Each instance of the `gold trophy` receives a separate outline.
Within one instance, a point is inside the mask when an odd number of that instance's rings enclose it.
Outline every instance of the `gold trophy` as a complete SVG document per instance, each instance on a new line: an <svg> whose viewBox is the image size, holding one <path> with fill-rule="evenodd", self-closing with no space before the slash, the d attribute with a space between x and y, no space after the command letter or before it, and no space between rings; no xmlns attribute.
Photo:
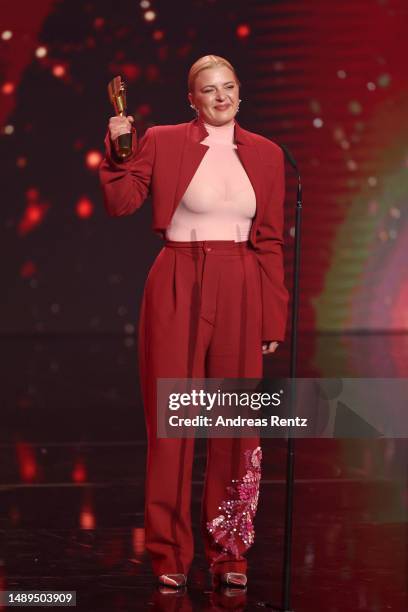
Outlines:
<svg viewBox="0 0 408 612"><path fill-rule="evenodd" d="M114 107L117 116L124 116L126 109L126 89L125 84L120 75L110 81L108 85L108 92L110 100ZM116 154L123 159L127 158L132 152L132 133L125 133L120 135L114 142Z"/></svg>

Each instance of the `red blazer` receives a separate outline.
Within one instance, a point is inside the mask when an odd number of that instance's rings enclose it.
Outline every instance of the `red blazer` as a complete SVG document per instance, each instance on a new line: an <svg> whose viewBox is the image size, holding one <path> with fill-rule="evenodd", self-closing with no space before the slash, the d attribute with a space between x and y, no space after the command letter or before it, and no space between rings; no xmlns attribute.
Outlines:
<svg viewBox="0 0 408 612"><path fill-rule="evenodd" d="M120 216L134 213L142 204L148 195L152 195L153 217L152 229L165 238L165 231L179 202L184 194L209 146L199 142L209 135L200 117L189 122L172 125L159 125L148 128L142 137L137 140L136 131L132 127L132 154L126 161L120 161L112 155L111 142L108 131L105 138L106 154L98 170L103 191L105 208L110 216ZM277 144L263 136L243 129L235 119L235 141L238 155L254 188L256 199L256 214L248 237L258 259L261 279L263 316L262 340L284 340L287 320L288 292L284 284L283 255L282 251L284 214L283 208L285 193L284 159L282 150Z"/></svg>

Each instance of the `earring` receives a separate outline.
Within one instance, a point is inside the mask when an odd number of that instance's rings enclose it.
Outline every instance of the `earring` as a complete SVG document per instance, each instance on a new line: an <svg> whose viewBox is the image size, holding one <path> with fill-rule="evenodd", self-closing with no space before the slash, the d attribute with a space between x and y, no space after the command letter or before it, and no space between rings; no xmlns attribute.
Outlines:
<svg viewBox="0 0 408 612"><path fill-rule="evenodd" d="M199 114L199 110L197 110L195 106L191 104L190 103L190 107L194 109L196 112L197 117Z"/></svg>
<svg viewBox="0 0 408 612"><path fill-rule="evenodd" d="M239 108L240 104L242 101L243 100L239 99L237 109L237 114L239 112Z"/></svg>

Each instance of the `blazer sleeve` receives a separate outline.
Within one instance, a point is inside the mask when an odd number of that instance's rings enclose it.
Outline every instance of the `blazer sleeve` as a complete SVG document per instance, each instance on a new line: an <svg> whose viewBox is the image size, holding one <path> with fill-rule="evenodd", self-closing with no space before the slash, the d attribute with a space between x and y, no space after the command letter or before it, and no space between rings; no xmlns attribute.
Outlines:
<svg viewBox="0 0 408 612"><path fill-rule="evenodd" d="M285 172L283 151L279 146L276 167L268 200L266 204L264 213L257 230L255 250L260 269L262 298L262 339L272 341L283 341L285 338L287 319L289 294L284 282L283 244L285 184Z"/></svg>
<svg viewBox="0 0 408 612"><path fill-rule="evenodd" d="M110 137L109 130L107 131L104 142L105 146L105 156L99 167L99 178L103 192L105 209L110 216L119 216L132 214L140 207L149 194L156 149L154 127L148 128L142 137L138 141L135 130L132 126L132 153L126 160L120 160L115 155Z"/></svg>

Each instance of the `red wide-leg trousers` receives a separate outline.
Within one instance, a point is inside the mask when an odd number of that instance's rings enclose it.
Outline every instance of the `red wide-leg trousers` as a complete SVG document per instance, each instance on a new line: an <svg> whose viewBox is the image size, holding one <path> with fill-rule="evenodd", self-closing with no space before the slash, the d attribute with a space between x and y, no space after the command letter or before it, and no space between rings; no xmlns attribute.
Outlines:
<svg viewBox="0 0 408 612"><path fill-rule="evenodd" d="M257 259L249 243L219 240L183 242L167 240L151 267L145 285L140 314L138 344L140 377L148 442L145 495L145 545L151 557L154 574L158 576L164 573L188 573L193 557L193 539L190 510L194 438L165 439L157 437L157 378L262 378L261 322L262 318L260 275ZM261 451L258 437L245 438L208 438L206 474L202 500L201 529L207 559L212 573L245 572L247 564L244 554L253 541L254 533L252 521L256 511L259 486Z"/></svg>

